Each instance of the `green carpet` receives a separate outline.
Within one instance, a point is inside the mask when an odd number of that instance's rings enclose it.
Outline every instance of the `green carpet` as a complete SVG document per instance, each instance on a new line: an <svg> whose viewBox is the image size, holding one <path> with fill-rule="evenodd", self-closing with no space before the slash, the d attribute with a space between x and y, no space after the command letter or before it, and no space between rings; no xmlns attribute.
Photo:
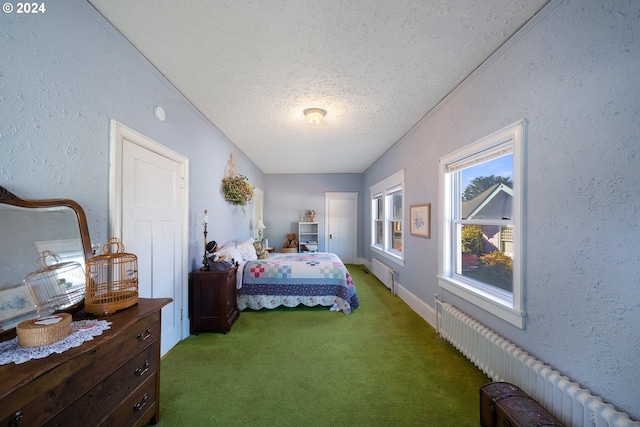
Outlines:
<svg viewBox="0 0 640 427"><path fill-rule="evenodd" d="M348 315L329 311L325 307L243 311L229 334L205 333L184 340L168 353L161 363L160 426L407 426L479 426L478 388L490 380L449 344L435 334L434 329L415 313L399 298L393 295L363 266L349 265L360 301L360 307Z"/></svg>

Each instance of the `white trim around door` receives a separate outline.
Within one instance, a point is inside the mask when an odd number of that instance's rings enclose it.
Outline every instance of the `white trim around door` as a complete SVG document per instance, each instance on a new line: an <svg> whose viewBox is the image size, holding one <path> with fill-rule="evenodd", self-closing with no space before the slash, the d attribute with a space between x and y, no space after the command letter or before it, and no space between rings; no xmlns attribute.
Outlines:
<svg viewBox="0 0 640 427"><path fill-rule="evenodd" d="M173 341L183 339L189 336L188 301L188 213L189 200L188 191L189 159L115 120L110 121L110 167L109 196L109 236L122 238L124 222L124 185L125 143L147 151L152 155L160 156L172 164L177 164L177 185L179 185L178 202L181 206L176 215L180 216L176 248L175 274L177 278L174 284L174 292L176 303L173 313L175 333L172 333ZM162 355L178 342L170 343L162 343ZM163 316L163 328L170 326L164 321L167 316Z"/></svg>

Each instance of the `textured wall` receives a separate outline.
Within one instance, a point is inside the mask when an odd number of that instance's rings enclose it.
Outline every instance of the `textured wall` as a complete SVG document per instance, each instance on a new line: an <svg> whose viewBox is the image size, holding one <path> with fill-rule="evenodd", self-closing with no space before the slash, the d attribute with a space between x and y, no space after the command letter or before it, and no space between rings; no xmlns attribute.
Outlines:
<svg viewBox="0 0 640 427"><path fill-rule="evenodd" d="M244 173L257 187L263 187L263 174L223 136L199 114L126 42L82 0L47 2L47 13L39 15L0 14L0 185L25 198L69 198L78 201L86 211L91 237L94 242L105 243L108 230L109 120L113 118L189 158L190 162L189 213L189 270L200 266L202 250L202 217L204 208L209 210L209 236L225 240L248 237L252 206L244 216L240 209L223 201L219 188L229 154L234 150L238 173ZM165 123L155 119L152 113L154 105L162 106L168 115Z"/></svg>
<svg viewBox="0 0 640 427"><path fill-rule="evenodd" d="M209 123L204 120L153 68L100 17L81 1L51 4L43 15L0 14L0 51L3 57L0 67L0 184L19 195L28 198L66 197L76 200L86 209L93 241L104 242L107 236L109 153L109 120L113 118L190 158L190 211L193 265L199 264L202 213L205 208L210 210L210 232L224 240L248 236L251 205L246 216L238 214L240 210L222 200L219 187L230 152L234 152L238 171L248 176L256 186L261 187L263 174ZM161 123L152 114L154 105L160 105L166 110L167 120Z"/></svg>
<svg viewBox="0 0 640 427"><path fill-rule="evenodd" d="M407 264L399 274L399 282L432 306L433 294L437 292L495 330L632 415L640 419L640 373L638 365L640 350L640 248L639 197L640 179L640 86L636 81L640 71L640 3L636 1L599 2L598 0L563 2L513 46L460 91L365 174L365 187L405 166L407 174L407 204L432 202L434 228L438 219L438 158L522 118L527 119L526 180L526 329L518 329L437 288L437 239L409 238L405 241Z"/></svg>
<svg viewBox="0 0 640 427"><path fill-rule="evenodd" d="M298 220L305 215L307 210L312 209L316 211L316 220L319 224L319 242L320 248L325 249L324 233L325 229L324 217L325 213L325 192L360 192L362 178L362 174L310 174L308 175L266 175L265 180L266 187L269 194L265 198L265 225L269 228L265 229L265 237L269 239L269 244L278 250L284 242L288 233L298 234ZM362 203L362 196L359 194L359 203Z"/></svg>

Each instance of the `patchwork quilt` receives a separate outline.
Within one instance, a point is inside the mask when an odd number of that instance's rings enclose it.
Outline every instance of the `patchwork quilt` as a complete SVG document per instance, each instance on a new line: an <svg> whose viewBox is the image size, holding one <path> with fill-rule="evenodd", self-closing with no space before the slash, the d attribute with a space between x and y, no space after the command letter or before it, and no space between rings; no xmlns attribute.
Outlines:
<svg viewBox="0 0 640 427"><path fill-rule="evenodd" d="M270 258L247 262L244 267L242 288L238 289L238 304L240 311L249 308L257 310L264 308L273 308L283 305L289 307L294 307L300 304L308 306L329 306L332 310L341 311L347 314L360 305L351 276L338 256L331 253L310 253L296 254L278 253L269 255Z"/></svg>

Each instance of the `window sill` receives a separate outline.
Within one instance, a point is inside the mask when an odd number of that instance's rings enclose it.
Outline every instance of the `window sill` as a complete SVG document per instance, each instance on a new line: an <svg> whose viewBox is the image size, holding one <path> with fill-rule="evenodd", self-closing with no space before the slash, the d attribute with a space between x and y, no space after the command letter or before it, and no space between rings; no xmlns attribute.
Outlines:
<svg viewBox="0 0 640 427"><path fill-rule="evenodd" d="M404 267L404 259L384 251L377 247L372 245L370 245L370 247L371 251L384 258L391 261L396 264L402 267Z"/></svg>
<svg viewBox="0 0 640 427"><path fill-rule="evenodd" d="M462 282L448 277L438 276L440 287L464 299L490 313L521 329L524 329L524 325L526 313L512 307L506 301L488 293L482 292L482 290L470 286Z"/></svg>

